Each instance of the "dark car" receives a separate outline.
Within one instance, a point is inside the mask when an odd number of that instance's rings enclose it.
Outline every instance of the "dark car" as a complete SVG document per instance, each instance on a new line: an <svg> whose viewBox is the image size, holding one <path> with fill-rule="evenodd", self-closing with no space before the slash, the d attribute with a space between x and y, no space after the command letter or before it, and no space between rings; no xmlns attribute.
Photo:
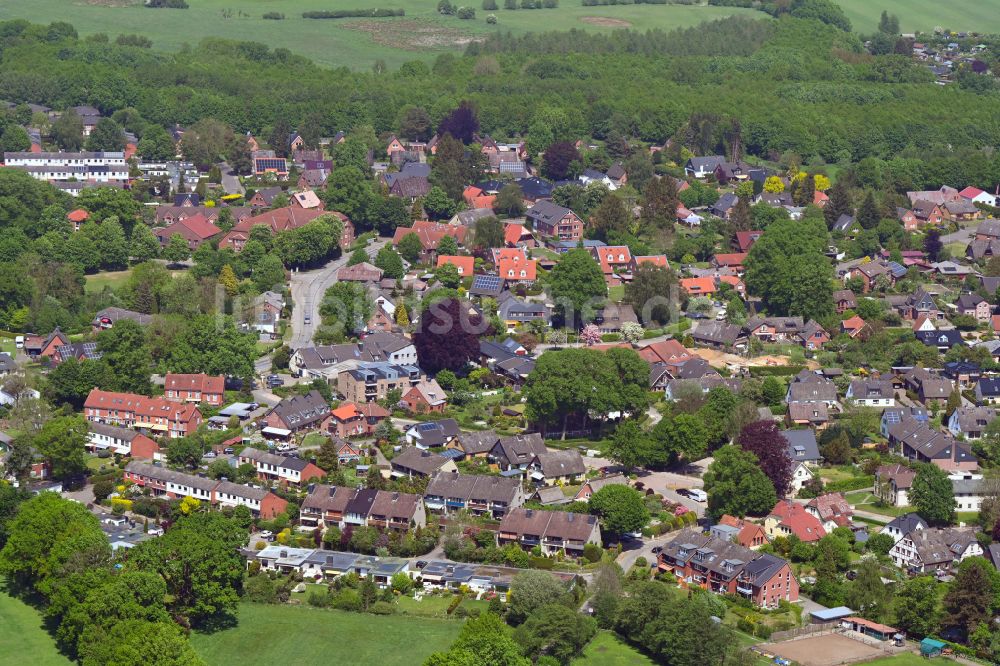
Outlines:
<svg viewBox="0 0 1000 666"><path fill-rule="evenodd" d="M233 447L227 447L223 450L225 454L230 455L234 454L235 451Z"/></svg>
<svg viewBox="0 0 1000 666"><path fill-rule="evenodd" d="M663 551L663 546L656 546L651 549L652 554L658 554Z"/></svg>

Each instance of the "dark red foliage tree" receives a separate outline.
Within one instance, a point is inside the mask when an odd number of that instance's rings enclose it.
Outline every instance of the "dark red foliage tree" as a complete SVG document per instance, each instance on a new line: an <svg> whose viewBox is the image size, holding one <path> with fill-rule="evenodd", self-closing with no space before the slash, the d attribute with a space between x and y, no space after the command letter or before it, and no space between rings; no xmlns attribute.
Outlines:
<svg viewBox="0 0 1000 666"><path fill-rule="evenodd" d="M574 161L581 162L581 156L573 143L566 141L552 143L544 152L543 161L543 170L547 178L554 180L562 180L566 178L570 166Z"/></svg>
<svg viewBox="0 0 1000 666"><path fill-rule="evenodd" d="M745 450L754 453L758 458L760 467L764 473L772 481L779 498L789 493L793 470L793 462L788 453L788 442L782 434L774 421L767 420L752 422L743 427L736 439L738 445Z"/></svg>
<svg viewBox="0 0 1000 666"><path fill-rule="evenodd" d="M481 316L468 313L468 306L453 298L448 298L434 303L421 315L416 330L413 335L413 342L417 352L419 365L425 371L432 374L444 369L459 371L479 356L479 335L491 334L493 328Z"/></svg>
<svg viewBox="0 0 1000 666"><path fill-rule="evenodd" d="M462 101L459 105L441 120L438 129L438 135L450 134L455 138L467 145L473 142L473 138L479 129L479 121L475 110L469 101Z"/></svg>

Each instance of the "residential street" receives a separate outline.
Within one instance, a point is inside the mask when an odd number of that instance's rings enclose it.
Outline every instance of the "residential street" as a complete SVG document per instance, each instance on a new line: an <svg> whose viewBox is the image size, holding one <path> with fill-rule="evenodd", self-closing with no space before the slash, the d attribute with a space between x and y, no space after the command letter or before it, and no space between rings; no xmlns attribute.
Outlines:
<svg viewBox="0 0 1000 666"><path fill-rule="evenodd" d="M346 252L339 259L330 262L320 269L292 273L290 284L291 299L293 304L290 324L293 334L287 343L292 350L311 345L314 331L319 324L319 305L327 289L337 282L337 271L347 265L350 254ZM370 257L374 257L380 249L388 243L390 239L379 239L369 245L366 249ZM305 320L307 315L312 320L307 324Z"/></svg>

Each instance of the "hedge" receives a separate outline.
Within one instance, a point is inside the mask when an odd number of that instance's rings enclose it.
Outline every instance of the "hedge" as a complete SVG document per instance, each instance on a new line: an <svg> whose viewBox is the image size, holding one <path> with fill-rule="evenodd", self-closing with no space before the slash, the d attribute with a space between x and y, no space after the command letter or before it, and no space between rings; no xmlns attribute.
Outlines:
<svg viewBox="0 0 1000 666"><path fill-rule="evenodd" d="M387 17L404 16L406 12L402 9L390 9L375 8L371 9L357 9L303 12L302 17L306 19L334 19L360 17L364 18L375 17Z"/></svg>
<svg viewBox="0 0 1000 666"><path fill-rule="evenodd" d="M754 377L773 376L792 376L796 375L803 370L807 369L806 366L796 365L787 365L783 366L755 366L749 367L750 375Z"/></svg>
<svg viewBox="0 0 1000 666"><path fill-rule="evenodd" d="M824 485L824 492L839 492L857 490L874 486L874 475L866 475L862 476L830 482Z"/></svg>

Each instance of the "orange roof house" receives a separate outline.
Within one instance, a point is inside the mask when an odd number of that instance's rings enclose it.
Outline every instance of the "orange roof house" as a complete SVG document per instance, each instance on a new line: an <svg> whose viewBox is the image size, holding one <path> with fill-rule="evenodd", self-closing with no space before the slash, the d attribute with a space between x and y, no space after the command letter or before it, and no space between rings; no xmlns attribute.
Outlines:
<svg viewBox="0 0 1000 666"><path fill-rule="evenodd" d="M66 217L74 226L74 231L78 231L83 223L89 218L89 214L86 210L78 208L68 213Z"/></svg>
<svg viewBox="0 0 1000 666"><path fill-rule="evenodd" d="M859 316L856 315L841 322L841 332L846 334L853 338L854 338L861 334L867 323Z"/></svg>
<svg viewBox="0 0 1000 666"><path fill-rule="evenodd" d="M439 243L444 236L453 236L459 245L463 243L467 229L463 226L455 226L420 220L414 222L411 227L397 227L391 244L395 247L408 233L415 233L420 240L424 251L428 253L436 250Z"/></svg>
<svg viewBox="0 0 1000 666"><path fill-rule="evenodd" d="M497 270L497 274L505 280L515 282L534 282L537 277L537 270L536 261L528 258L523 248L503 248L492 250L493 262Z"/></svg>
<svg viewBox="0 0 1000 666"><path fill-rule="evenodd" d="M739 277L730 275L724 275L719 277L719 281L730 285L742 296L745 292L745 284Z"/></svg>
<svg viewBox="0 0 1000 666"><path fill-rule="evenodd" d="M715 280L711 277L700 277L696 278L687 278L680 280L680 285L690 296L696 296L714 294L717 290Z"/></svg>
<svg viewBox="0 0 1000 666"><path fill-rule="evenodd" d="M318 217L324 214L324 211L289 206L265 212L245 219L236 224L219 242L219 249L231 248L238 252L242 249L249 237L251 229L256 226L263 226L268 227L273 235L279 232L301 227Z"/></svg>
<svg viewBox="0 0 1000 666"><path fill-rule="evenodd" d="M680 362L693 358L691 352L675 339L669 339L650 344L638 351L639 356L650 363L666 363L668 364Z"/></svg>
<svg viewBox="0 0 1000 666"><path fill-rule="evenodd" d="M747 257L747 253L724 253L716 254L713 259L713 265L717 267L730 267L738 271L742 271Z"/></svg>
<svg viewBox="0 0 1000 666"><path fill-rule="evenodd" d="M463 198L469 207L475 209L492 208L496 198L495 195L485 194L483 190L477 187L469 185L463 191Z"/></svg>
<svg viewBox="0 0 1000 666"><path fill-rule="evenodd" d="M523 225L514 223L507 223L504 228L504 238L505 244L509 247L534 247L534 238L531 233Z"/></svg>
<svg viewBox="0 0 1000 666"><path fill-rule="evenodd" d="M661 268L669 268L669 263L665 255L648 255L644 256L633 256L633 270L643 265L650 265Z"/></svg>
<svg viewBox="0 0 1000 666"><path fill-rule="evenodd" d="M442 255L437 258L437 267L439 268L446 264L450 264L456 267L460 276L464 277L473 275L475 258L468 256L446 255Z"/></svg>
<svg viewBox="0 0 1000 666"><path fill-rule="evenodd" d="M825 536L826 532L818 518L807 511L804 506L790 500L780 500L765 520L765 531L770 537L796 535L802 542L815 542Z"/></svg>
<svg viewBox="0 0 1000 666"><path fill-rule="evenodd" d="M821 208L826 205L829 198L823 191L815 190L813 198L813 204Z"/></svg>
<svg viewBox="0 0 1000 666"><path fill-rule="evenodd" d="M719 524L725 525L739 529L739 532L736 538L739 544L748 548L755 549L767 543L767 538L763 528L759 524L750 522L727 514L719 518Z"/></svg>

